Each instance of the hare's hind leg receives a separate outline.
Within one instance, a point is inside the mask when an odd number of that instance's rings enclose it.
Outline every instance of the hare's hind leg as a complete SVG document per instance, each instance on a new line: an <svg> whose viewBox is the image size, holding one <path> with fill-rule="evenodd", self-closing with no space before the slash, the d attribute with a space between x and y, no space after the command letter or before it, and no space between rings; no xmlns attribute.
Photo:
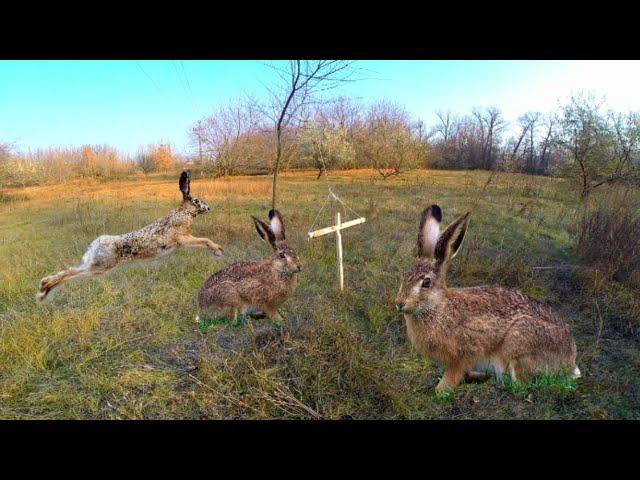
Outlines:
<svg viewBox="0 0 640 480"><path fill-rule="evenodd" d="M468 370L470 371L465 372L464 379L465 382L468 383L482 382L488 380L490 376L488 372L484 371Z"/></svg>
<svg viewBox="0 0 640 480"><path fill-rule="evenodd" d="M512 362L515 371L515 375L518 380L525 380L530 377L547 374L554 374L558 373L563 374L567 371L570 379L575 380L582 377L580 370L574 362L569 363L565 359L554 356L525 355Z"/></svg>
<svg viewBox="0 0 640 480"><path fill-rule="evenodd" d="M284 320L280 314L277 310L275 306L266 304L263 307L264 312L271 321L273 326L280 330L284 324Z"/></svg>
<svg viewBox="0 0 640 480"><path fill-rule="evenodd" d="M485 359L476 363L471 369L465 372L464 379L465 383L481 382L486 380L490 378L490 374L492 367L491 361Z"/></svg>
<svg viewBox="0 0 640 480"><path fill-rule="evenodd" d="M246 305L241 308L241 314L244 315L249 316L256 319L262 319L268 316L267 315L263 310L262 310L257 307L253 306Z"/></svg>
<svg viewBox="0 0 640 480"><path fill-rule="evenodd" d="M80 264L61 271L55 274L49 275L41 279L36 297L38 301L42 302L48 295L51 291L62 283L73 278L92 276L102 274L119 264L119 260L113 249L112 237L103 235L92 242L83 256Z"/></svg>
<svg viewBox="0 0 640 480"><path fill-rule="evenodd" d="M270 305L264 305L264 312L269 319L276 322L282 322L283 320L282 316L279 313L274 306Z"/></svg>
<svg viewBox="0 0 640 480"><path fill-rule="evenodd" d="M227 320L231 322L235 322L237 318L238 310L231 307L209 306L198 307L198 312L195 318L195 322L198 323L204 320L213 319L223 319Z"/></svg>
<svg viewBox="0 0 640 480"><path fill-rule="evenodd" d="M93 274L88 266L81 264L81 265L64 270L61 271L55 274L49 275L41 279L38 291L36 295L36 299L41 302L45 300L51 291L62 283L72 278L79 277L88 276Z"/></svg>

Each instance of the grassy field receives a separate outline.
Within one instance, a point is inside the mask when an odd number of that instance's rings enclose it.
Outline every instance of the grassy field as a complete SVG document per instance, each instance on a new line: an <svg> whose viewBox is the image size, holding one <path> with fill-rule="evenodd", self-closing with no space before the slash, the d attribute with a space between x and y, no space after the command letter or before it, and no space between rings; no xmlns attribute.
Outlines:
<svg viewBox="0 0 640 480"><path fill-rule="evenodd" d="M384 181L371 170L331 174L334 191L368 222L344 231L346 293L336 290L335 241L332 235L309 241L305 237L327 195L327 185L312 172L282 175L280 199L290 245L297 249L304 268L295 296L283 305L284 327L276 330L267 320L253 320L239 326L213 325L204 331L195 322L195 295L207 276L235 260L267 258L271 252L255 232L249 214L266 218L270 199L270 177L249 177L192 181L192 194L210 203L212 211L194 220L193 234L208 237L225 247L225 257L219 260L206 250L182 249L162 260L133 264L100 277L66 283L42 306L34 300L39 278L78 262L91 240L103 233L123 233L143 226L179 205L178 181L155 177L103 184L92 180L6 191L0 198L0 419L283 418L431 419L526 418L545 419L640 418L640 355L637 338L608 327L577 286L572 269L555 268L579 263L572 255L572 235L579 209L559 179L496 173L490 181L488 172L417 171ZM473 215L463 249L453 262L448 279L451 287L496 283L518 288L559 310L572 327L578 348L578 363L584 375L575 390L543 382L529 388L510 388L493 380L481 384L462 384L451 399L437 399L433 391L443 368L414 353L392 304L403 272L415 263L417 224L421 210L431 202L442 206L445 225L469 209ZM314 228L331 224L337 204L326 206ZM342 212L344 221L356 215Z"/></svg>

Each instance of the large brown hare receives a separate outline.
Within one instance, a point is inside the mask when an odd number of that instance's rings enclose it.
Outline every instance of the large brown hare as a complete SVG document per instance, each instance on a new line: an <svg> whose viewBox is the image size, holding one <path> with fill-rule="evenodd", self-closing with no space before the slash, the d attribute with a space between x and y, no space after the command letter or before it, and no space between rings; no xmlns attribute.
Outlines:
<svg viewBox="0 0 640 480"><path fill-rule="evenodd" d="M217 256L222 256L222 247L207 238L195 237L191 235L190 225L195 217L210 210L209 204L190 196L190 173L184 170L179 181L179 186L183 199L179 207L164 217L141 229L123 235L101 235L90 244L79 265L42 278L36 297L38 301L43 301L51 291L62 283L73 278L94 276L105 273L117 266L139 259L151 259L167 255L182 246L210 248Z"/></svg>
<svg viewBox="0 0 640 480"><path fill-rule="evenodd" d="M445 373L435 389L437 393L452 391L464 377L469 381L482 378L492 371L500 380L507 371L513 381L520 380L530 375L565 372L575 378L580 377L580 371L576 365L576 347L567 324L544 304L518 291L497 286L485 286L449 289L446 284L446 273L449 262L459 251L468 226L469 213L457 219L440 234L441 209L436 205L430 205L422 214L418 237L419 258L416 266L405 275L396 299L396 309L403 313L410 342L422 353L445 366Z"/></svg>
<svg viewBox="0 0 640 480"><path fill-rule="evenodd" d="M252 216L256 229L263 240L271 246L273 252L271 260L239 262L234 263L210 276L199 292L197 301L198 307L197 321L205 317L218 317L235 320L238 314L249 314L260 317L265 315L272 320L281 321L282 319L276 309L293 291L296 285L297 273L301 271L301 263L295 251L286 243L284 223L281 214L276 210L269 211L270 225Z"/></svg>

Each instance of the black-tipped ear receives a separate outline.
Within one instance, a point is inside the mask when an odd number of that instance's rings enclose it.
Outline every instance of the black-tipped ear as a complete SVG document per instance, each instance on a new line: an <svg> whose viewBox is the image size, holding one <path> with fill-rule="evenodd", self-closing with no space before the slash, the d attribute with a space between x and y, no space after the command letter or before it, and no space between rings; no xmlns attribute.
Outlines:
<svg viewBox="0 0 640 480"><path fill-rule="evenodd" d="M183 195L183 200L191 200L190 191L190 171L183 171L180 177L179 184L179 188Z"/></svg>
<svg viewBox="0 0 640 480"><path fill-rule="evenodd" d="M422 214L419 228L418 239L418 253L420 258L432 258L434 255L437 242L440 236L440 224L442 217L442 213L440 207L434 204L426 208Z"/></svg>
<svg viewBox="0 0 640 480"><path fill-rule="evenodd" d="M450 260L456 256L461 246L467 230L470 211L463 216L459 218L447 227L440 237L436 245L435 252L435 258L438 265L441 266L446 265Z"/></svg>
<svg viewBox="0 0 640 480"><path fill-rule="evenodd" d="M276 246L276 237L269 226L269 225L253 216L251 216L254 222L255 227L257 231L263 240L271 245L275 250Z"/></svg>
<svg viewBox="0 0 640 480"><path fill-rule="evenodd" d="M285 241L285 230L284 226L283 219L279 211L273 209L270 210L268 215L270 220L270 226L271 230L274 234L277 241Z"/></svg>

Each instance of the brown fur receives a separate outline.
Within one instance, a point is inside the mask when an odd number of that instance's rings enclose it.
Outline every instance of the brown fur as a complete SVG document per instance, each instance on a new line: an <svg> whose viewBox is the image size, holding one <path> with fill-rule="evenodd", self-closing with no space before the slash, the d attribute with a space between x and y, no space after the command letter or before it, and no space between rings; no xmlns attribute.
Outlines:
<svg viewBox="0 0 640 480"><path fill-rule="evenodd" d="M45 277L41 280L36 298L42 302L53 289L69 279L102 274L120 265L136 260L157 258L173 252L177 248L185 246L210 248L219 257L222 253L221 247L207 238L194 237L191 233L191 223L196 216L211 209L206 203L190 197L189 172L183 172L179 182L183 197L181 205L166 216L136 231L120 235L102 235L92 242L84 255L81 264Z"/></svg>
<svg viewBox="0 0 640 480"><path fill-rule="evenodd" d="M300 261L295 251L285 243L284 226L281 215L276 211L270 212L271 226L253 217L254 223L259 234L274 249L271 260L234 263L210 276L201 289L198 295L198 319L202 316L213 317L234 318L239 313L266 314L270 319L279 318L276 308L294 291L296 283L296 275L301 269Z"/></svg>
<svg viewBox="0 0 640 480"><path fill-rule="evenodd" d="M444 364L447 369L436 389L439 392L455 388L465 375L471 379L479 379L482 373L492 369L500 377L507 371L514 380L534 374L567 370L577 377L580 372L575 363L576 350L570 330L564 321L544 304L516 290L495 286L448 289L445 281L446 267L461 246L468 223L468 214L453 222L440 236L437 230L419 237L419 251L424 252L422 245L432 242L435 246L433 259L422 254L416 266L405 275L396 300L398 310L403 312L410 341L420 351L429 357ZM423 216L421 230L428 223ZM428 235L438 237L426 239Z"/></svg>

